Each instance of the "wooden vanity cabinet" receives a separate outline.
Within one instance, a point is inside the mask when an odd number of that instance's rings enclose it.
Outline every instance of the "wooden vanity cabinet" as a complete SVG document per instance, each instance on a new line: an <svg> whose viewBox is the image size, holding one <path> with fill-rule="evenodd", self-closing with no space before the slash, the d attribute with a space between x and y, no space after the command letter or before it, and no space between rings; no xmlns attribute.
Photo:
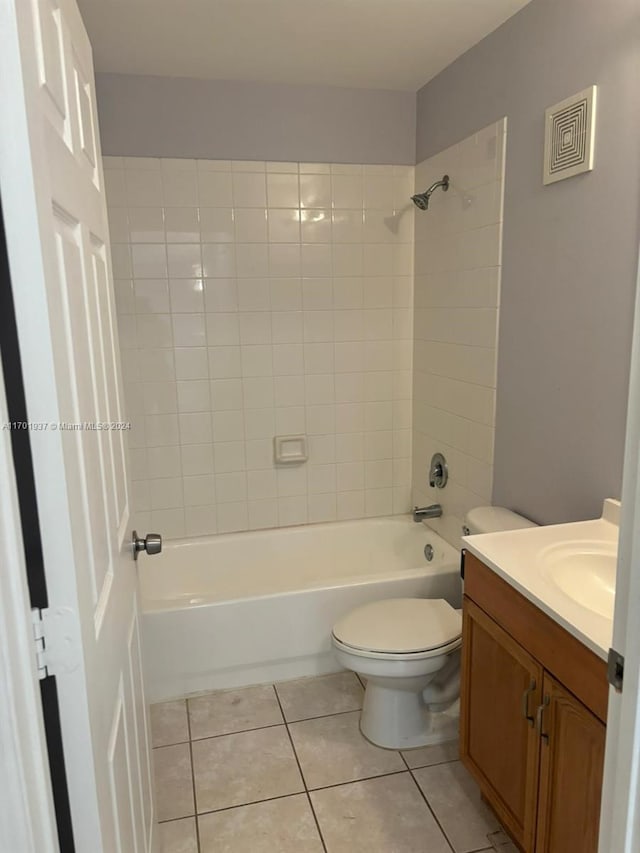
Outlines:
<svg viewBox="0 0 640 853"><path fill-rule="evenodd" d="M545 673L543 685L543 700L549 702L544 711L541 724L540 775L539 784L536 853L555 853L559 851L586 853L597 851L600 807L606 728L587 708L567 691L552 677Z"/></svg>
<svg viewBox="0 0 640 853"><path fill-rule="evenodd" d="M463 609L463 643L461 697L461 759L479 784L485 799L524 853L597 853L597 847L608 694L605 663L469 553L465 558L465 593Z"/></svg>
<svg viewBox="0 0 640 853"><path fill-rule="evenodd" d="M465 764L480 785L483 794L513 838L523 849L532 850L535 836L539 740L533 725L535 711L541 703L543 668L500 627L469 599L465 597L463 615L463 648L461 690L461 754Z"/></svg>

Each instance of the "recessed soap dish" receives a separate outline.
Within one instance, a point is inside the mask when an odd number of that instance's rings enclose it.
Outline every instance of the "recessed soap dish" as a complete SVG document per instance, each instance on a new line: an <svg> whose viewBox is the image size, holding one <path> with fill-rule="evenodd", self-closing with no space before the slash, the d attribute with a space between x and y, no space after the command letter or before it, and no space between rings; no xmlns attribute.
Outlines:
<svg viewBox="0 0 640 853"><path fill-rule="evenodd" d="M274 436L274 459L276 464L300 464L306 462L308 458L307 443L307 439L305 434L296 435Z"/></svg>

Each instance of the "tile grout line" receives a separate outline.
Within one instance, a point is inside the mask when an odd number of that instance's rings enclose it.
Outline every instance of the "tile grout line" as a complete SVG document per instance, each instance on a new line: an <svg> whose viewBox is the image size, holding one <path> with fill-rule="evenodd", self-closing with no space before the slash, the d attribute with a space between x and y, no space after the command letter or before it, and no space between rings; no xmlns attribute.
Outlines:
<svg viewBox="0 0 640 853"><path fill-rule="evenodd" d="M362 782L375 780L403 774L408 771L405 769L401 769L371 776L349 780L344 782L336 783L329 785L320 786L315 788L311 788L309 792L323 791L355 784Z"/></svg>
<svg viewBox="0 0 640 853"><path fill-rule="evenodd" d="M316 826L323 851L327 853L327 849L319 822L310 795L302 768L296 751L295 746L284 712L277 689L275 684L273 684L273 691L285 723L286 730L293 753L302 781L308 804Z"/></svg>
<svg viewBox="0 0 640 853"><path fill-rule="evenodd" d="M169 747L191 743L199 743L206 740L210 740L269 729L281 727L288 724L283 718L283 722L243 729L220 733L218 734L192 738L190 740L178 741L159 745L152 748L157 750ZM338 712L334 714L320 715L322 716L289 721L294 724L308 721L359 712L360 708L353 711Z"/></svg>
<svg viewBox="0 0 640 853"><path fill-rule="evenodd" d="M215 809L207 810L197 814L200 816L207 814L213 814L240 808L251 805L255 805L296 796L307 793L313 793L317 791L323 791L355 784L366 781L371 781L388 777L405 774L407 770L403 769L376 775L334 784L310 789L305 788L299 791L251 801L244 803L239 803ZM158 821L158 823L167 823L191 817L194 815L186 815L179 818L173 818L163 821Z"/></svg>
<svg viewBox="0 0 640 853"><path fill-rule="evenodd" d="M196 843L198 853L202 853L200 842L198 812L196 792L195 774L193 756L193 750L191 736L191 726L189 704L189 700L185 698L185 707L187 719L187 726L189 738L189 750L191 766L192 786L194 805L194 816L196 835Z"/></svg>
<svg viewBox="0 0 640 853"><path fill-rule="evenodd" d="M403 769L345 781L310 789L306 781L289 726L293 724L360 712L361 709L333 713L291 721L286 720L276 683L271 683L271 687L277 702L283 722L267 726L261 726L236 732L229 732L193 740L189 708L189 699L185 696L189 750L191 765L191 777L194 802L194 817L196 829L196 840L198 853L202 853L199 829L199 815L197 808L195 773L193 758L193 744L199 741L271 728L276 728L284 725L300 775L304 790L274 797L269 797L249 803L239 803L219 809L207 810L201 814L212 814L251 805L305 794L317 829L324 853L328 853L318 818L310 794L315 791L321 791L400 774L408 772L450 849L455 853L453 845L414 775L414 771L435 765L428 765L411 768L401 750L394 750L401 758ZM157 822L167 823L183 819L187 816ZM176 744L166 744L162 746L174 746L186 743L181 741ZM449 761L436 762L435 766L453 762ZM482 853L488 848L479 848L477 853Z"/></svg>
<svg viewBox="0 0 640 853"><path fill-rule="evenodd" d="M420 795L426 804L428 809L441 832L443 837L453 853L457 853L455 849L437 816L434 810L431 806L425 794L415 778L413 771L408 765L404 756L402 756L411 777Z"/></svg>

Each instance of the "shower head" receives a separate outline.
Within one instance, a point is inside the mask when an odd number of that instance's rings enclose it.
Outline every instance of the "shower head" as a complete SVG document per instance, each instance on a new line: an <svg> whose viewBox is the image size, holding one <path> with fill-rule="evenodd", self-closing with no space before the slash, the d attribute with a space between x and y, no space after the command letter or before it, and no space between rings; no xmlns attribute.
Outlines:
<svg viewBox="0 0 640 853"><path fill-rule="evenodd" d="M412 196L411 199L420 210L428 210L429 202L431 196L436 189L440 187L446 192L449 188L450 179L448 175L444 175L442 179L433 183L426 191Z"/></svg>

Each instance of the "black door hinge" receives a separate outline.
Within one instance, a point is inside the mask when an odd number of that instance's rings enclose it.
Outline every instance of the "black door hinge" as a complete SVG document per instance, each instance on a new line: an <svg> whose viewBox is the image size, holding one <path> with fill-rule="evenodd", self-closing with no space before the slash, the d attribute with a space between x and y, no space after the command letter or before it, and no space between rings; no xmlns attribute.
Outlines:
<svg viewBox="0 0 640 853"><path fill-rule="evenodd" d="M608 655L607 674L608 682L615 688L617 692L622 692L623 688L624 670L624 656L611 647Z"/></svg>

